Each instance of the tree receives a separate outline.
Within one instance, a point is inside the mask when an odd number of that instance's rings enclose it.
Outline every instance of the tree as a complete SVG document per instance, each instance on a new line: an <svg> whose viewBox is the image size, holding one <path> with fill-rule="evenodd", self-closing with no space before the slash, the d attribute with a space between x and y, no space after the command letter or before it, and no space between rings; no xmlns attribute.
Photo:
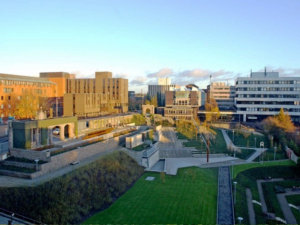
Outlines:
<svg viewBox="0 0 300 225"><path fill-rule="evenodd" d="M283 108L281 108L279 113L276 117L276 118L278 121L279 126L287 132L293 132L295 131L295 127L289 115L287 114L289 113L284 113L284 112Z"/></svg>
<svg viewBox="0 0 300 225"><path fill-rule="evenodd" d="M132 119L132 123L135 123L135 125L140 126L140 125L144 125L146 124L146 120L144 116L140 114L135 114L137 115L133 115Z"/></svg>
<svg viewBox="0 0 300 225"><path fill-rule="evenodd" d="M15 114L16 118L21 119L31 119L35 118L36 115L38 110L39 110L39 97L34 95L31 91L27 90L26 90L17 104Z"/></svg>
<svg viewBox="0 0 300 225"><path fill-rule="evenodd" d="M153 97L151 97L150 102L150 104L155 106L156 108L158 105L157 97L155 96Z"/></svg>
<svg viewBox="0 0 300 225"><path fill-rule="evenodd" d="M220 115L220 113L218 105L215 99L214 98L210 98L209 101L206 101L205 106L206 115L206 119L205 121L210 123L215 122L219 119Z"/></svg>
<svg viewBox="0 0 300 225"><path fill-rule="evenodd" d="M19 98L14 94L12 94L8 96L5 96L5 100L1 109L1 115L2 113L4 117L13 116L15 116L15 111L16 113L17 106L19 102Z"/></svg>

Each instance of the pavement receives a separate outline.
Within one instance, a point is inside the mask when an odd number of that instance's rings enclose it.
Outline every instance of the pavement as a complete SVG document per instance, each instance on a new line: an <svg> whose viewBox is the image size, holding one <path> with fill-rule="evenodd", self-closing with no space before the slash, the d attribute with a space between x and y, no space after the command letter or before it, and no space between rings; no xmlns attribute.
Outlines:
<svg viewBox="0 0 300 225"><path fill-rule="evenodd" d="M271 182L283 181L283 179L281 178L273 178L275 179L265 180L257 180L256 183L257 181L257 186L259 194L260 202L262 205L262 211L263 213L267 213L268 212L266 203L264 197L262 186L262 183Z"/></svg>
<svg viewBox="0 0 300 225"><path fill-rule="evenodd" d="M234 214L232 195L232 190L230 172L230 168L228 167L221 167L219 168L218 181L218 196L217 217L217 224L233 224L235 223Z"/></svg>
<svg viewBox="0 0 300 225"><path fill-rule="evenodd" d="M254 225L256 224L255 213L252 200L253 200L252 195L252 193L250 189L248 188L246 188L246 192L247 202L248 209L249 221L250 225Z"/></svg>
<svg viewBox="0 0 300 225"><path fill-rule="evenodd" d="M211 155L209 163L206 162L206 157L204 158L195 158L191 157L187 158L188 157L182 158L166 158L165 161L166 167L165 165L166 171L164 171L168 174L172 175L176 175L179 168L190 167L192 166L203 167L201 166L205 167L209 164L211 164L211 167L218 167L224 163L226 161L232 161L236 159L232 157L219 157L213 158Z"/></svg>
<svg viewBox="0 0 300 225"><path fill-rule="evenodd" d="M286 191L286 193L283 193L277 194L277 198L284 216L287 223L288 224L297 224L297 221L286 199L286 196L291 195L299 195L300 193L300 191L291 191L287 189L285 189Z"/></svg>

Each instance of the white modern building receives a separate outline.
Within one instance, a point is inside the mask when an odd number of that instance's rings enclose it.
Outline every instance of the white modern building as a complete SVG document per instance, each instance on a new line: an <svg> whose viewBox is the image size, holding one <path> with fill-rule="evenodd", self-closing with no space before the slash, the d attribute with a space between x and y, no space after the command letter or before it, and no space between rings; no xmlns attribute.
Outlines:
<svg viewBox="0 0 300 225"><path fill-rule="evenodd" d="M240 115L241 121L254 121L263 119L268 116L277 115L281 108L290 115L295 122L300 122L300 77L280 77L278 72L266 72L251 72L250 77L239 77L236 81L236 94L235 103L237 110L236 114Z"/></svg>

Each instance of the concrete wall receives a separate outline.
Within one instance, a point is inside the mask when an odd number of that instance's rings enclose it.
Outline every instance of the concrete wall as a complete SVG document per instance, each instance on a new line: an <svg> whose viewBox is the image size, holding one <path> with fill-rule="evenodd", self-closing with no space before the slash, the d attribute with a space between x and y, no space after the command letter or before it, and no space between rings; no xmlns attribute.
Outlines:
<svg viewBox="0 0 300 225"><path fill-rule="evenodd" d="M38 159L41 160L46 161L50 161L50 152L46 150L42 151L38 151L26 150L13 148L13 149L10 150L10 155L19 158L26 158L32 160Z"/></svg>
<svg viewBox="0 0 300 225"><path fill-rule="evenodd" d="M137 134L135 135L130 137L126 137L126 148L130 148L131 149L142 144L143 144L143 138L142 134Z"/></svg>

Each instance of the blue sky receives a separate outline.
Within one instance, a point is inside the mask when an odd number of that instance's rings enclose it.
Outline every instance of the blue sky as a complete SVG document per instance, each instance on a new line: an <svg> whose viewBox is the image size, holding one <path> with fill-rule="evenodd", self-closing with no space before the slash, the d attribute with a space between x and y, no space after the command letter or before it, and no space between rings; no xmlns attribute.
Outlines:
<svg viewBox="0 0 300 225"><path fill-rule="evenodd" d="M16 0L12 1L0 0L0 73L6 73L38 76L39 72L54 71L61 71L77 73L77 77L93 76L95 71L112 71L114 75L129 78L130 90L147 91L146 84L155 82L157 77L168 76L172 78L173 83L183 84L193 82L204 88L207 83L209 74L213 74L213 80L231 80L240 75L244 76L248 74L250 70L262 70L266 65L269 70L277 70L286 75L300 75L300 1L296 0L229 0L225 1L203 0L118 0L98 1L84 0L80 1L72 0L58 0L44 1Z"/></svg>

